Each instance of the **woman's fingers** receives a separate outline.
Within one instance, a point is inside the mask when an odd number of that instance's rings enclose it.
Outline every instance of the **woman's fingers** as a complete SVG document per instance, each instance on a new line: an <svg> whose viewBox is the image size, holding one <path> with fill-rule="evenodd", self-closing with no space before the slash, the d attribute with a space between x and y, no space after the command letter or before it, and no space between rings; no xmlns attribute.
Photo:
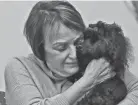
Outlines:
<svg viewBox="0 0 138 105"><path fill-rule="evenodd" d="M98 73L101 74L106 72L111 69L109 62L105 61L107 60L102 60L101 64L99 64L100 69L99 69Z"/></svg>
<svg viewBox="0 0 138 105"><path fill-rule="evenodd" d="M101 72L100 74L101 76L105 76L106 75L112 71L112 67L109 65L107 65Z"/></svg>
<svg viewBox="0 0 138 105"><path fill-rule="evenodd" d="M112 72L112 68L109 63L110 62L108 62L103 58L96 60L92 60L88 65L83 76L83 78L87 81L85 81L87 86L95 85L96 84L101 82L102 81L106 80L108 78L112 77L111 70Z"/></svg>
<svg viewBox="0 0 138 105"><path fill-rule="evenodd" d="M107 69L106 67L106 70L98 76L97 80L97 84L98 84L108 79L109 78L113 77L117 74L112 70L112 67L110 65Z"/></svg>

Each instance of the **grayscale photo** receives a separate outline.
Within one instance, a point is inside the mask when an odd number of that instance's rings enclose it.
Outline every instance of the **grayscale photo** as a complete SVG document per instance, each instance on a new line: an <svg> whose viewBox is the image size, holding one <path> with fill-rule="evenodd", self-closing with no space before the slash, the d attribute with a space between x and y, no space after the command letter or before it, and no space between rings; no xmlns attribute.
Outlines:
<svg viewBox="0 0 138 105"><path fill-rule="evenodd" d="M138 105L138 35L138 1L85 1L57 0L44 0L42 1L0 1L0 46L1 52L0 56L1 60L0 71L0 105Z"/></svg>

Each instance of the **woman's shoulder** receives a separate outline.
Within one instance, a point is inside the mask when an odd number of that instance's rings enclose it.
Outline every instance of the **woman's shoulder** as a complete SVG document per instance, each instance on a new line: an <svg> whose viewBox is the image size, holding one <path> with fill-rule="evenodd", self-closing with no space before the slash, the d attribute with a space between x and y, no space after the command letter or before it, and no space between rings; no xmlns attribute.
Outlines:
<svg viewBox="0 0 138 105"><path fill-rule="evenodd" d="M32 56L32 54L27 55L29 56L21 56L10 58L7 63L6 67L8 67L12 68L17 66L17 67L22 65L23 66L24 65L25 67L26 63L31 63L29 64L33 63L33 60L30 59L30 56Z"/></svg>
<svg viewBox="0 0 138 105"><path fill-rule="evenodd" d="M32 54L27 55L29 56L22 56L14 57L8 60L8 62L5 67L5 72L8 73L24 73L31 69L32 66L34 66L34 67L38 65L36 64L34 58L35 60L35 56Z"/></svg>

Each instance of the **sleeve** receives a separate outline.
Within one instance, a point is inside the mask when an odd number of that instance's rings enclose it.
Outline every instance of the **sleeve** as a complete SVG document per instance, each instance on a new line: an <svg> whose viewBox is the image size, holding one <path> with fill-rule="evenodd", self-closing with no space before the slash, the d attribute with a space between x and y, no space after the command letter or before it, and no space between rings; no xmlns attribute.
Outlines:
<svg viewBox="0 0 138 105"><path fill-rule="evenodd" d="M31 77L22 63L16 59L12 59L7 65L5 69L5 77L6 95L6 103L9 105L69 105L68 101L67 100L62 94L59 94L53 97L49 98L45 97L44 99L39 91L36 86Z"/></svg>
<svg viewBox="0 0 138 105"><path fill-rule="evenodd" d="M126 70L124 76L124 78L123 79L126 85L128 92L128 93L125 99L118 104L119 105L138 105L138 78L134 75L128 70Z"/></svg>

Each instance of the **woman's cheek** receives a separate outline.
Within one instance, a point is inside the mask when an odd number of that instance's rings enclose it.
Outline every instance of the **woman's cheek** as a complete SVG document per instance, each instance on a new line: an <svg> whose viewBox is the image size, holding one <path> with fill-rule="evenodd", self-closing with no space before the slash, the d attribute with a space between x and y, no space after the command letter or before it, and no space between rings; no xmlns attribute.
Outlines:
<svg viewBox="0 0 138 105"><path fill-rule="evenodd" d="M67 50L65 51L60 53L58 60L59 58L61 62L63 65L65 64L67 59L68 59L69 53L69 51Z"/></svg>

